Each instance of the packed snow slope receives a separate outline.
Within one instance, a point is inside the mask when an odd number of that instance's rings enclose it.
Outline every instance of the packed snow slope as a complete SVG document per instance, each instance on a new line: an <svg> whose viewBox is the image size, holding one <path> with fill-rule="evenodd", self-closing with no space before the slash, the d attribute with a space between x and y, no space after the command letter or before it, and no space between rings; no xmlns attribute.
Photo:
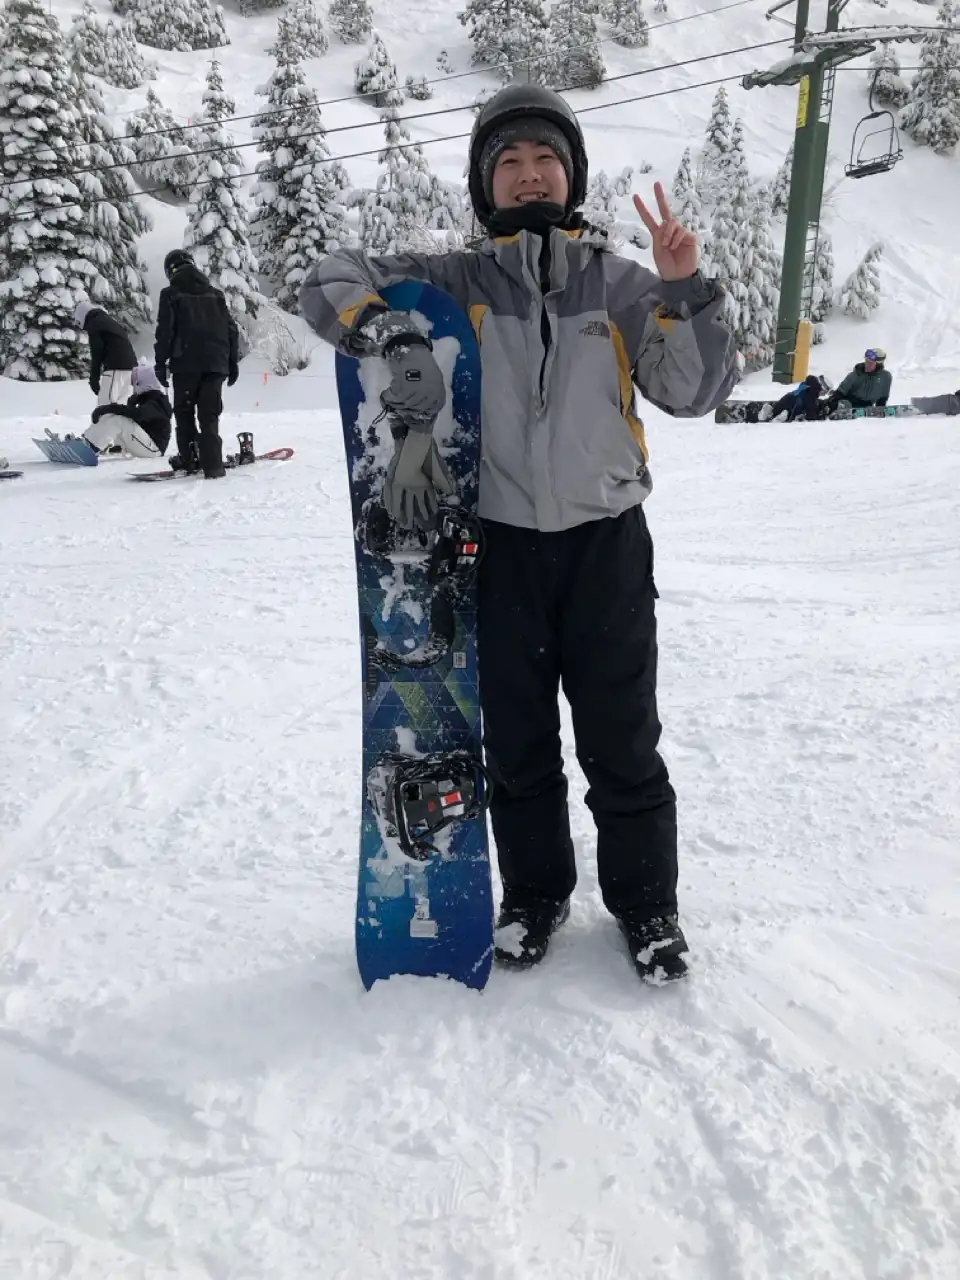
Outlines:
<svg viewBox="0 0 960 1280"><path fill-rule="evenodd" d="M691 980L675 990L642 988L598 897L591 824L574 770L574 830L582 873L572 915L539 971L495 974L482 997L447 983L399 979L363 993L353 959L361 700L349 509L337 418L321 410L227 417L225 433L253 426L260 449L293 444L297 457L208 481L133 486L121 461L90 470L51 467L22 438L26 423L0 422L0 447L27 475L0 487L4 635L0 911L0 1274L24 1280L341 1280L378 1275L407 1280L784 1280L953 1280L960 1272L960 796L960 429L950 419L754 427L675 422L650 412L658 485L648 510L657 547L665 751L681 800L681 908L693 950Z"/></svg>
<svg viewBox="0 0 960 1280"><path fill-rule="evenodd" d="M360 681L349 508L329 354L318 349L306 372L279 380L252 360L226 397L225 438L250 427L260 450L291 444L297 457L207 482L133 486L121 461L85 470L50 466L29 441L45 429L81 430L92 396L83 384L0 385L0 449L26 476L0 485L0 604L4 711L0 729L0 1276L37 1280L729 1280L954 1280L960 1272L960 599L960 426L947 419L747 427L678 422L646 409L657 487L647 509L657 546L664 749L681 801L681 909L693 950L691 981L670 991L640 987L598 897L592 834L566 723L581 878L572 915L539 971L495 975L482 997L443 983L395 980L364 995L353 962L353 920L359 804ZM829 212L840 277L878 234L886 238L885 301L872 325L831 321L821 367L836 376L868 342L887 346L897 389L941 391L960 385L960 261L950 222L960 204L960 166L905 144L905 162L889 177L838 187ZM608 172L646 160L670 179L685 143L699 140L713 88L585 115L590 152ZM648 51L604 47L612 73L776 37L759 4L656 32ZM465 70L467 43L449 4L394 2L376 12L401 73L429 71L441 46ZM732 89L757 175L772 175L788 142L795 92ZM274 20L227 17L234 44L220 53L241 113L255 109ZM207 55L157 54L160 98L186 118L197 110ZM709 63L573 95L580 106L709 78ZM310 69L323 98L349 94L356 50L336 47ZM860 75L839 75L834 144L839 157L865 98ZM341 153L378 146L381 128L369 106L347 103L324 109L328 126L369 118ZM147 245L157 289L161 253L181 240L183 211L151 204L158 227ZM459 178L462 142L427 148L437 171ZM427 107L461 105L489 79L455 81ZM931 8L892 0L883 21L933 21ZM423 121L420 138L462 131L469 115ZM844 21L877 20L875 7L853 0ZM111 110L129 111L143 95L112 92ZM371 158L349 162L359 183L375 175ZM733 60L744 72L777 50Z"/></svg>

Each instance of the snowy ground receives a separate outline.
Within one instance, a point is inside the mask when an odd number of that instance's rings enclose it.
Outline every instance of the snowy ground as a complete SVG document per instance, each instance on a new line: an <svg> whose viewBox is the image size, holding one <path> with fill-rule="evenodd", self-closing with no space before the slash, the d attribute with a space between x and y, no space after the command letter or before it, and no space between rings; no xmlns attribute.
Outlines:
<svg viewBox="0 0 960 1280"><path fill-rule="evenodd" d="M682 907L693 949L693 979L679 990L642 989L598 900L591 834L577 774L575 830L583 873L571 919L539 972L494 975L485 994L405 979L362 993L352 955L360 706L350 533L337 422L329 412L228 418L224 433L253 425L259 448L295 445L295 460L205 482L134 488L119 462L92 471L51 467L28 442L43 424L0 420L0 450L28 474L0 487L4 712L0 756L0 1276L26 1280L347 1280L378 1275L406 1280L953 1280L960 1272L960 797L960 430L955 419L725 428L650 417L657 486L648 511L658 547L665 747L682 802Z"/></svg>

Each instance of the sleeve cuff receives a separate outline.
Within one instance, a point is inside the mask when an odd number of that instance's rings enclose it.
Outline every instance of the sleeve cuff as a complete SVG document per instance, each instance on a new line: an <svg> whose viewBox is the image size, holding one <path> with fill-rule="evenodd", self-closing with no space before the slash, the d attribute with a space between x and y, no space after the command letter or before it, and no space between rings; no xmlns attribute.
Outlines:
<svg viewBox="0 0 960 1280"><path fill-rule="evenodd" d="M662 281L659 290L665 303L671 306L676 306L682 303L706 302L711 295L711 287L698 269L692 276L676 281Z"/></svg>

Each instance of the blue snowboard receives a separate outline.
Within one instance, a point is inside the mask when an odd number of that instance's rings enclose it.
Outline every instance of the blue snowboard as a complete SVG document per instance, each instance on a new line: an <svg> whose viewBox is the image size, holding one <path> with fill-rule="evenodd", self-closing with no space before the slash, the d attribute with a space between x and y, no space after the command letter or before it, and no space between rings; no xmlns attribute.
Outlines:
<svg viewBox="0 0 960 1280"><path fill-rule="evenodd" d="M469 577L439 586L428 574L428 560L448 543L396 533L384 539L374 530L385 471L394 450L389 421L381 416L380 392L388 385L388 371L382 359L357 360L338 354L336 370L354 522L363 683L362 808L356 930L357 961L364 986L397 974L449 977L479 990L487 982L493 957L493 911L482 776L475 584ZM435 354L448 380L448 402L433 432L458 491L452 507L469 520L476 512L480 443L480 365L478 348L469 320L448 295L425 283L406 281L382 291L391 308L412 312L432 336ZM411 848L411 843L439 811L455 814L462 802L467 814ZM437 759L455 760L453 781L418 782ZM460 540L457 548L471 550L473 543Z"/></svg>
<svg viewBox="0 0 960 1280"><path fill-rule="evenodd" d="M34 442L49 461L62 464L93 466L97 466L99 459L95 450L84 440L75 436L62 438L48 430L46 440L34 438Z"/></svg>

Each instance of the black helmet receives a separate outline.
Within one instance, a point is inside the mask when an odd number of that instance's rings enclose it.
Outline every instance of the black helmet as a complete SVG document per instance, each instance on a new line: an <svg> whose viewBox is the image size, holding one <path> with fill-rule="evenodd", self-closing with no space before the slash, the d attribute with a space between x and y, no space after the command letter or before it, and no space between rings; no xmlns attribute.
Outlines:
<svg viewBox="0 0 960 1280"><path fill-rule="evenodd" d="M568 209L577 209L587 197L588 163L583 135L575 113L566 101L556 92L540 85L524 83L511 83L498 92L481 108L474 125L470 140L468 185L473 208L480 223L486 226L494 213L485 194L481 170L481 157L488 138L496 129L511 120L527 115L545 118L558 126L569 142L573 161L573 180L570 185Z"/></svg>
<svg viewBox="0 0 960 1280"><path fill-rule="evenodd" d="M194 259L186 250L180 249L170 251L166 256L163 265L164 272L168 280L171 280L177 270L186 265L194 265Z"/></svg>

